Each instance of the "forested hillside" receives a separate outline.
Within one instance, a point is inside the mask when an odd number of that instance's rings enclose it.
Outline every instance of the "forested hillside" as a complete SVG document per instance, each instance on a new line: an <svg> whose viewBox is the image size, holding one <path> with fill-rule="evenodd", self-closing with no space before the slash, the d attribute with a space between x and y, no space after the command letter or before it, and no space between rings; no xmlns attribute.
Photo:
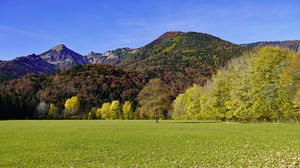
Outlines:
<svg viewBox="0 0 300 168"><path fill-rule="evenodd" d="M185 33L181 32L167 32L149 44L141 48L135 53L127 57L127 58L118 66L127 70L135 71L146 74L152 78L157 77L162 79L169 87L174 95L180 93L190 86L195 83L201 85L203 85L207 79L209 79L211 75L215 73L217 69L223 66L231 59L240 56L244 51L248 51L250 49L223 40L208 34L192 32Z"/></svg>
<svg viewBox="0 0 300 168"><path fill-rule="evenodd" d="M137 104L136 97L139 92L147 82L148 78L133 72L124 72L123 70L119 70L107 65L83 65L67 70L60 71L54 74L46 75L28 75L18 79L3 83L0 87L0 100L1 118L36 118L41 115L38 113L38 105L43 102L46 104L45 108L48 108L47 113L41 117L46 119L51 104L56 110L54 115L50 117L54 118L67 118L64 115L65 103L67 99L75 96L78 98L80 106L76 115L71 116L77 118L83 118L91 111L92 107L100 107L103 103L118 100L121 104L128 100L134 107Z"/></svg>

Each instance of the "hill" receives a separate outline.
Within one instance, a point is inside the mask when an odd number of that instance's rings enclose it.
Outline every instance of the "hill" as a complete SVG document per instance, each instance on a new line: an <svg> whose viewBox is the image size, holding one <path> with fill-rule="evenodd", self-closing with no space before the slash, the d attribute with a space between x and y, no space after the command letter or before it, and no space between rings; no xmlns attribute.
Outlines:
<svg viewBox="0 0 300 168"><path fill-rule="evenodd" d="M299 53L300 51L300 40L289 40L285 41L263 41L252 43L247 44L243 44L243 46L245 46L253 48L261 48L267 46L272 46L276 47L285 48L289 49L297 53Z"/></svg>
<svg viewBox="0 0 300 168"><path fill-rule="evenodd" d="M211 35L202 33L190 32L185 33L181 32L166 32L157 39L145 46L141 48L136 52L130 55L121 62L118 67L131 71L136 71L150 76L151 77L158 77L165 81L175 95L185 90L189 86L195 83L198 84L203 85L206 80L210 78L211 75L215 73L217 69L223 66L231 59L239 56L245 51L250 50L246 47L240 46Z"/></svg>

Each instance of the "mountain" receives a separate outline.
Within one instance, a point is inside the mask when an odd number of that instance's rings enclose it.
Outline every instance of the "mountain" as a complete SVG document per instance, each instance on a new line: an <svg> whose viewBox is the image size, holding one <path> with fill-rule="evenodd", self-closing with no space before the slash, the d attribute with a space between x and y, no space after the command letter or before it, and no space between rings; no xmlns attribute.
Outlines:
<svg viewBox="0 0 300 168"><path fill-rule="evenodd" d="M121 62L118 67L131 71L135 71L149 75L151 77L158 77L165 81L172 91L172 93L178 94L185 90L188 87L195 83L201 85L215 73L217 69L225 65L232 58L240 56L244 51L248 51L250 48L231 43L211 35L202 33L190 32L185 33L183 32L168 32L165 33L155 40L147 45L141 48L136 52L130 55Z"/></svg>
<svg viewBox="0 0 300 168"><path fill-rule="evenodd" d="M67 48L65 45L61 44L60 44L45 52L39 55L43 60L53 65L58 69L65 69L78 65L88 64L88 62L85 57Z"/></svg>
<svg viewBox="0 0 300 168"><path fill-rule="evenodd" d="M53 72L55 71L55 67L53 65L46 62L37 55L33 54L32 55L19 57L13 60L9 61L5 61L0 63L0 70L1 74L12 77L17 77L32 73L40 73L38 74L45 73Z"/></svg>
<svg viewBox="0 0 300 168"><path fill-rule="evenodd" d="M118 64L125 58L130 54L134 53L139 50L138 49L124 48L119 48L115 50L110 50L104 53L98 53L92 52L85 56L87 60L90 64L108 64L114 66Z"/></svg>
<svg viewBox="0 0 300 168"><path fill-rule="evenodd" d="M243 46L245 46L253 48L260 48L266 46L274 46L282 48L286 48L299 53L300 51L300 40L289 40L285 41L263 41L252 43L247 44L243 44Z"/></svg>
<svg viewBox="0 0 300 168"><path fill-rule="evenodd" d="M87 64L108 64L114 66L119 63L130 54L135 53L137 49L124 48L120 48L115 50L111 50L104 53L98 53L92 52L86 56L83 56L73 51L62 44L60 44L41 54L37 55L33 54L33 55L19 57L15 59L8 61L0 61L0 82L5 79L9 79L19 77L31 73L46 73L53 72L59 69L68 69L75 66Z"/></svg>
<svg viewBox="0 0 300 168"><path fill-rule="evenodd" d="M0 78L4 79L8 79L23 76L27 74L34 73L38 74L54 72L58 69L64 69L72 67L78 65L89 64L85 57L69 49L64 45L61 44L56 46L49 50L39 55L34 54L26 56L22 56L12 60L0 62Z"/></svg>

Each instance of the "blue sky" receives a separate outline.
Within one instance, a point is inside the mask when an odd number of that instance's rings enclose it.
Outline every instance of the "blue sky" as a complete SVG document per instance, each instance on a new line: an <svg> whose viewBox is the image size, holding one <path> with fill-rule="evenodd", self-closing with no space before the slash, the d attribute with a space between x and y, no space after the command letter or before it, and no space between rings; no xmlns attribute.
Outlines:
<svg viewBox="0 0 300 168"><path fill-rule="evenodd" d="M12 0L0 0L0 59L4 60L33 53L40 53L47 50L57 44L63 43L68 47L81 54L86 54L91 51L102 52L121 47L140 47L150 42L166 31L192 31L209 33L235 43L245 43L258 41L262 40L267 41L277 40L300 39L300 1L296 0L253 0L249 1L239 0L122 0Z"/></svg>

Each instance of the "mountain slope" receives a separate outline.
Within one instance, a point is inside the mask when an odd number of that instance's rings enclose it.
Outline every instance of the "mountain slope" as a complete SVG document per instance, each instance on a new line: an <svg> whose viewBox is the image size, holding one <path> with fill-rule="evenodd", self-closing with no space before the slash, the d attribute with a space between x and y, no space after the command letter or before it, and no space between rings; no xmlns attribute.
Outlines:
<svg viewBox="0 0 300 168"><path fill-rule="evenodd" d="M139 51L129 56L117 66L126 70L135 71L147 74L151 77L158 77L164 80L170 87L173 93L178 94L194 83L202 85L217 69L223 66L231 59L239 56L245 51L249 50L248 48L228 42L214 36L207 34L192 32L185 33L181 32L167 32L149 44L139 49Z"/></svg>
<svg viewBox="0 0 300 168"><path fill-rule="evenodd" d="M33 54L28 56L19 57L13 60L9 61L5 61L0 63L0 70L1 74L12 77L17 77L32 73L46 73L53 72L55 71L55 67L52 65L46 62L37 55Z"/></svg>
<svg viewBox="0 0 300 168"><path fill-rule="evenodd" d="M61 44L60 44L45 52L39 55L42 59L49 63L54 65L59 69L64 69L69 68L74 66L79 65L87 64L88 62L85 57L67 48L65 45Z"/></svg>
<svg viewBox="0 0 300 168"><path fill-rule="evenodd" d="M283 48L287 48L295 52L300 52L300 40L290 40L286 41L264 41L252 43L247 44L243 44L243 46L245 46L253 48L261 48L265 46L273 46Z"/></svg>
<svg viewBox="0 0 300 168"><path fill-rule="evenodd" d="M125 58L130 54L134 53L138 50L137 49L125 48L119 48L115 50L111 50L104 53L98 53L92 52L85 56L87 60L90 64L108 64L114 66L118 64Z"/></svg>

